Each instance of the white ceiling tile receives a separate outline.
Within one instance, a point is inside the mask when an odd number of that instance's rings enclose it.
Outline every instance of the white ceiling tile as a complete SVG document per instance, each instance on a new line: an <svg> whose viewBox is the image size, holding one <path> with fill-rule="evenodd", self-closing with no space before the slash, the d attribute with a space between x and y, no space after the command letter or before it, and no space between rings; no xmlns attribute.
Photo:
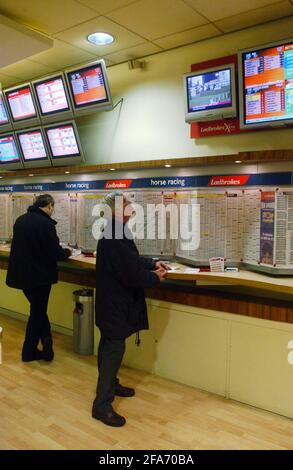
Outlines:
<svg viewBox="0 0 293 470"><path fill-rule="evenodd" d="M293 0L221 0L0 0L0 13L15 20L18 24L27 25L36 30L54 37L54 48L34 55L25 60L14 59L14 64L1 69L0 79L5 87L77 65L103 57L108 65L146 56L160 51L199 41L224 33L263 23L293 14ZM97 30L108 32L115 37L115 42L111 45L103 47L94 46L87 42L86 36ZM280 25L280 37L290 37L292 30L283 30ZM17 40L17 47L22 48L24 43ZM2 40L1 52L2 58L4 41ZM252 36L257 28L251 32Z"/></svg>
<svg viewBox="0 0 293 470"><path fill-rule="evenodd" d="M1 46L0 63L0 68L27 58L35 54L52 48L53 44L52 39L46 37L42 34L36 32L0 14L0 42Z"/></svg>
<svg viewBox="0 0 293 470"><path fill-rule="evenodd" d="M204 15L208 20L213 21L223 18L230 17L237 14L262 7L268 5L273 4L275 0L246 0L242 1L236 0L183 0L188 4L194 8L199 13Z"/></svg>
<svg viewBox="0 0 293 470"><path fill-rule="evenodd" d="M292 15L293 13L293 6L287 1L277 3L259 9L244 13L220 20L215 22L215 25L219 27L222 31L227 32L233 31L247 27L263 23L267 21L275 20L282 17Z"/></svg>
<svg viewBox="0 0 293 470"><path fill-rule="evenodd" d="M168 36L155 40L154 42L163 48L168 49L183 45L189 44L195 42L220 35L221 33L215 26L211 24L207 24L199 27L190 29L190 30Z"/></svg>
<svg viewBox="0 0 293 470"><path fill-rule="evenodd" d="M129 4L134 3L139 0L84 0L78 0L79 2L80 3L88 7L93 9L95 11L100 14L104 14L114 10L125 6Z"/></svg>
<svg viewBox="0 0 293 470"><path fill-rule="evenodd" d="M196 12L189 6L180 0L141 0L120 9L109 13L106 15L118 23L150 40L182 31L207 23L208 21Z"/></svg>
<svg viewBox="0 0 293 470"><path fill-rule="evenodd" d="M59 40L54 39L54 47L49 51L34 55L31 59L35 62L57 69L61 70L69 66L82 62L94 60L96 57L95 55L63 42Z"/></svg>
<svg viewBox="0 0 293 470"><path fill-rule="evenodd" d="M0 9L2 14L9 16L46 34L51 34L62 31L75 25L88 20L96 16L96 13L92 10L74 0L0 0Z"/></svg>
<svg viewBox="0 0 293 470"><path fill-rule="evenodd" d="M119 63L137 58L139 58L159 52L163 49L151 43L144 43L144 44L123 50L110 54L105 57L105 59L110 59L112 62Z"/></svg>
<svg viewBox="0 0 293 470"><path fill-rule="evenodd" d="M38 77L52 72L52 68L50 68L41 64L36 63L29 60L24 60L12 65L5 67L1 69L1 73L3 73L11 76L16 77L22 81L30 80L32 78Z"/></svg>
<svg viewBox="0 0 293 470"><path fill-rule="evenodd" d="M93 20L84 23L78 26L72 28L55 36L56 38L96 55L104 55L145 42L145 40L139 36L118 25L112 21L104 17L101 16ZM87 41L87 36L92 33L97 31L106 32L114 36L115 40L112 44L105 46L98 46L91 44Z"/></svg>

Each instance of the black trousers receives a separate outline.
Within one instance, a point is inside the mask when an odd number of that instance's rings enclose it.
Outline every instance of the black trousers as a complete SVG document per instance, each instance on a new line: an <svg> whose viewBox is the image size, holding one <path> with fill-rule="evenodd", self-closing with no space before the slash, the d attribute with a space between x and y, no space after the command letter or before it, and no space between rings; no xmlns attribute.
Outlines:
<svg viewBox="0 0 293 470"><path fill-rule="evenodd" d="M30 304L30 315L27 324L22 354L27 355L33 354L36 351L39 341L51 335L51 328L47 313L47 309L49 297L51 289L51 285L46 285L24 290L23 291Z"/></svg>
<svg viewBox="0 0 293 470"><path fill-rule="evenodd" d="M112 403L115 397L115 389L119 382L117 375L122 362L123 356L125 352L125 339L114 340L104 337L102 334L101 336L98 348L98 369L99 373L96 391L96 397L93 404L94 410L102 413L106 413L112 410Z"/></svg>

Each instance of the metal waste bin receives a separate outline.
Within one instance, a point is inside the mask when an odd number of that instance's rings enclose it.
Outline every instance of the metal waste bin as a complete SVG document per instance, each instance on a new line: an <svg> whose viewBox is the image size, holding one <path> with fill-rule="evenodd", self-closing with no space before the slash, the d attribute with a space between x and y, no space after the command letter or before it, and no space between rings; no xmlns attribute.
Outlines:
<svg viewBox="0 0 293 470"><path fill-rule="evenodd" d="M73 340L74 352L84 355L89 355L93 354L94 346L94 326L93 315L94 306L93 289L81 289L73 292L73 299L75 303L75 308L73 314Z"/></svg>

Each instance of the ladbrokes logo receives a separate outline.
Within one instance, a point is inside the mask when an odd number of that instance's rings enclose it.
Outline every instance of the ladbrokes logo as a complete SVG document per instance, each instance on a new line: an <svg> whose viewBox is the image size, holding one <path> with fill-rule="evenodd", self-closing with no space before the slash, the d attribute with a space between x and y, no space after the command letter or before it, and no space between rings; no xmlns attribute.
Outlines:
<svg viewBox="0 0 293 470"><path fill-rule="evenodd" d="M236 131L237 129L236 125L234 123L224 122L222 123L224 124L210 125L203 127L200 128L200 132L203 134L208 133L216 133L220 132L223 133L227 133L229 134Z"/></svg>
<svg viewBox="0 0 293 470"><path fill-rule="evenodd" d="M107 181L104 187L106 189L126 189L130 187L132 182L132 180L111 180Z"/></svg>
<svg viewBox="0 0 293 470"><path fill-rule="evenodd" d="M237 175L235 176L214 176L209 180L208 185L209 186L241 186L246 184L249 178L249 175Z"/></svg>
<svg viewBox="0 0 293 470"><path fill-rule="evenodd" d="M224 131L227 133L231 133L236 130L236 126L234 124L230 123L224 122Z"/></svg>

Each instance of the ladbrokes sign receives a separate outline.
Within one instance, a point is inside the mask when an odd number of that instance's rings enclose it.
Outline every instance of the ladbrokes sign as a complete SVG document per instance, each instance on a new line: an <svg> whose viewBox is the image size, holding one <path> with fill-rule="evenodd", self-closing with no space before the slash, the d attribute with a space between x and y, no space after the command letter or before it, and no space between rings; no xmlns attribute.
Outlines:
<svg viewBox="0 0 293 470"><path fill-rule="evenodd" d="M207 122L199 122L191 124L191 137L194 138L205 137L217 135L222 135L226 134L230 135L233 134L237 134L241 132L239 125L239 118L229 118L231 119L209 121Z"/></svg>
<svg viewBox="0 0 293 470"><path fill-rule="evenodd" d="M233 176L235 175L231 176L215 176L211 177L208 183L208 186L241 186L247 184L249 177L249 175L239 175Z"/></svg>

